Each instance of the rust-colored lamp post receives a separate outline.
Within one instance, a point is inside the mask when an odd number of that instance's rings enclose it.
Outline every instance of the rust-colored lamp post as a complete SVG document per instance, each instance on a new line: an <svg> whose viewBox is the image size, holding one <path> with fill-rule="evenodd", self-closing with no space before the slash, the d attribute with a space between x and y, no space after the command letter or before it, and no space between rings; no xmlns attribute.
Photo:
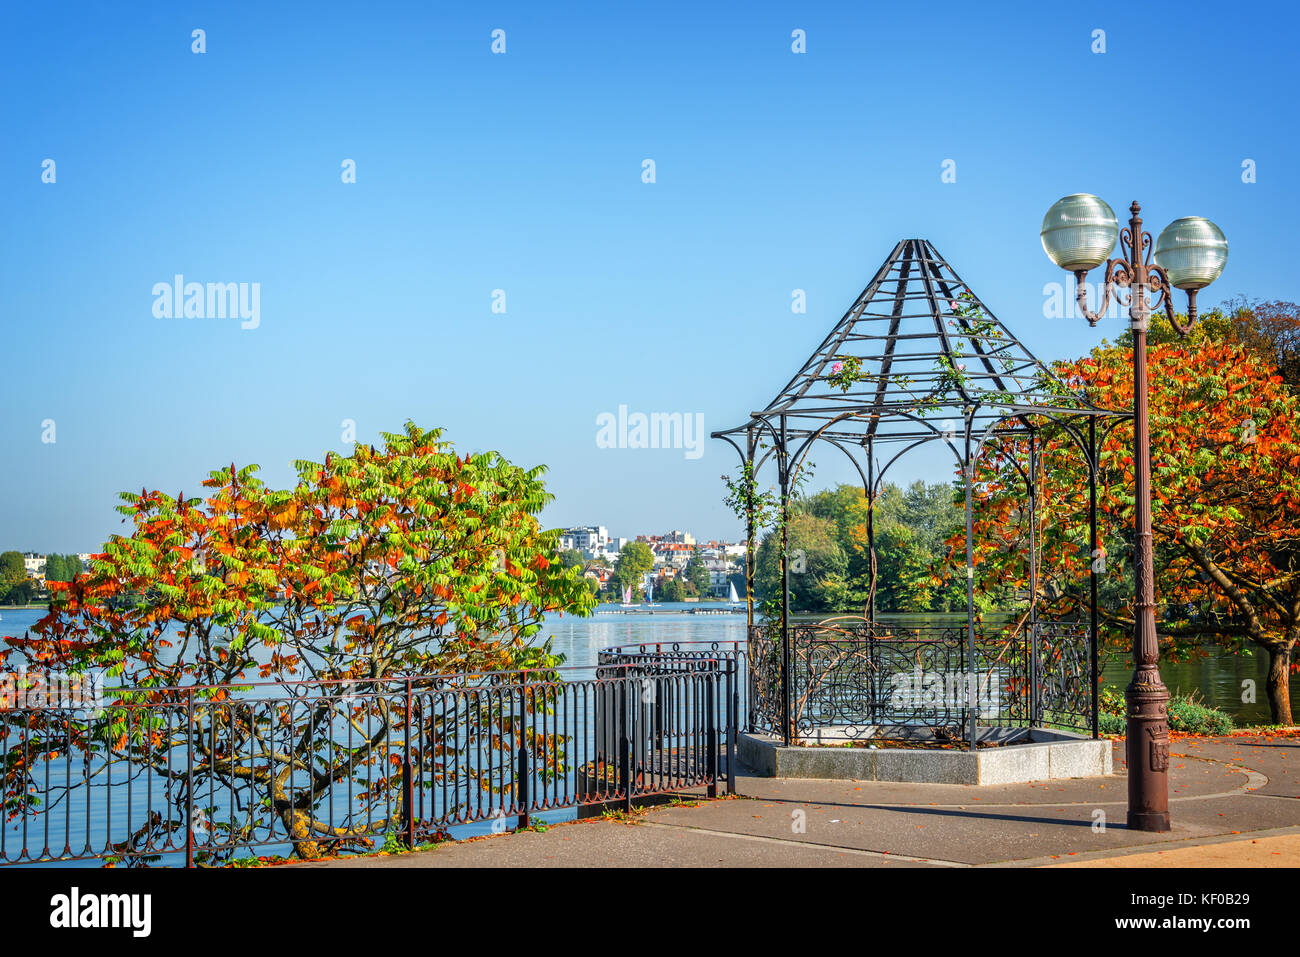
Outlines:
<svg viewBox="0 0 1300 957"><path fill-rule="evenodd" d="M1219 277L1227 260L1227 239L1214 223L1199 217L1178 218L1161 232L1153 247L1150 233L1143 233L1138 202L1131 203L1129 226L1120 232L1114 213L1104 201L1090 194L1073 194L1052 205L1042 222L1041 239L1048 256L1059 266L1075 274L1079 309L1093 327L1106 312L1112 295L1128 308L1133 339L1134 370L1135 560L1135 628L1133 640L1134 674L1126 690L1127 714L1128 828L1161 832L1170 830L1167 780L1169 752L1167 709L1169 695L1159 673L1153 578L1147 359L1147 330L1150 315L1162 306L1180 335L1187 335L1196 320L1196 292ZM1104 290L1095 312L1088 310L1085 281L1088 271L1106 262ZM1188 299L1187 326L1177 323L1173 304L1173 288L1185 290ZM1109 258L1118 237L1121 246L1119 258Z"/></svg>

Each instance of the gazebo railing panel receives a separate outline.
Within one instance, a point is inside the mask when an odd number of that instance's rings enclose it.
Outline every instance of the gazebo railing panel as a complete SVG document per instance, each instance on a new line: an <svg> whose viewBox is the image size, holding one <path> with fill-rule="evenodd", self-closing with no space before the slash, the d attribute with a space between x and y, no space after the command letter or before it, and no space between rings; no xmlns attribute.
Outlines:
<svg viewBox="0 0 1300 957"><path fill-rule="evenodd" d="M791 718L796 738L851 741L871 737L964 740L972 706L978 726L1003 728L1050 727L1089 729L1091 712L1088 625L1045 621L1034 629L990 629L976 636L974 668L968 662L969 644L965 626L852 622L791 625ZM751 627L747 663L747 714L750 730L774 734L781 733L781 645L779 624Z"/></svg>
<svg viewBox="0 0 1300 957"><path fill-rule="evenodd" d="M1091 731L1093 707L1092 668L1089 625L1084 623L1048 621L1037 623L1039 654L1037 659L1039 672L1036 684L1039 706L1038 721L1042 726Z"/></svg>

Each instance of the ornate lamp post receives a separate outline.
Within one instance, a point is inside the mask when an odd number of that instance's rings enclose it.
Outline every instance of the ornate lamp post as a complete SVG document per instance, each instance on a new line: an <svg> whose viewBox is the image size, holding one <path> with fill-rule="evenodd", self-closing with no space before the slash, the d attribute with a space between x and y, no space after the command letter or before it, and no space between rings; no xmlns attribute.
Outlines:
<svg viewBox="0 0 1300 957"><path fill-rule="evenodd" d="M1104 201L1090 194L1074 194L1057 201L1045 215L1040 233L1044 249L1057 265L1075 274L1079 309L1093 327L1106 312L1112 295L1128 308L1133 338L1134 385L1135 541L1135 628L1133 642L1134 674L1126 690L1127 714L1128 828L1147 831L1169 831L1167 771L1169 755L1167 708L1169 694L1159 674L1155 619L1151 514L1147 355L1147 331L1150 314L1162 306L1180 335L1187 335L1196 320L1196 292L1219 277L1227 261L1227 242L1217 225L1201 217L1178 218L1161 232L1153 247L1150 233L1143 233L1138 202L1131 203L1129 226L1120 232L1114 213ZM1106 262L1104 290L1096 312L1088 311L1085 281L1087 272ZM1185 290L1188 299L1187 326L1177 323L1173 303L1173 288ZM1121 256L1109 259L1118 237Z"/></svg>

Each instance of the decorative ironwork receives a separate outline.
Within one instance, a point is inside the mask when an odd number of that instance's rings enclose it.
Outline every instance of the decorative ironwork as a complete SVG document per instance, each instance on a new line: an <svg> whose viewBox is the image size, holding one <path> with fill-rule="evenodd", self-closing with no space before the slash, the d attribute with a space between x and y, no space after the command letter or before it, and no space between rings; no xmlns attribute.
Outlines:
<svg viewBox="0 0 1300 957"><path fill-rule="evenodd" d="M366 851L391 838L409 846L444 837L456 826L487 822L527 827L533 814L616 802L628 810L638 797L697 788L715 794L724 769L734 777L738 655L701 650L654 664L643 654L640 662L607 661L597 671L575 668L389 679L107 690L108 701L93 708L50 705L0 708L0 754L11 775L4 781L7 818L0 826L0 865L101 858L132 867L152 863L220 863L247 853L327 854ZM657 702L651 717L640 706L646 701Z"/></svg>
<svg viewBox="0 0 1300 957"><path fill-rule="evenodd" d="M1097 549L1096 497L1098 421L1113 425L1131 414L1097 406L1068 387L1003 325L926 239L902 239L854 303L777 396L740 426L712 433L738 450L748 482L767 461L775 464L781 493L781 618L754 630L752 588L747 588L749 643L748 715L751 728L775 731L786 741L824 727L846 728L921 725L963 737L973 750L980 732L980 707L957 702L945 691L938 708L925 687L886 696L880 682L908 661L951 674L987 669L989 682L1006 682L996 718L1004 724L1042 724L1050 713L1072 722L1080 712L1076 664L1085 661L1088 723L1096 735L1096 571L1090 580L1091 613L1084 637L1088 650L1041 650L1041 644L1079 639L1077 633L1036 627L1037 576L1031 571L1031 606L1024 634L995 644L976 635L972 502L975 466L984 447L1002 436L1026 436L1031 461L1024 477L1032 528L1037 524L1037 436L1047 421L1074 441L1089 465L1090 548ZM887 472L908 450L936 441L951 450L966 486L966 625L925 633L882 630L876 621L877 561L872 513ZM812 445L824 441L847 456L858 473L868 500L867 542L871 580L862 623L835 631L790 622L788 517L790 491ZM747 585L753 582L754 510L747 504ZM1028 567L1037 570L1036 535L1030 534ZM1117 272L1107 277L1112 289L1128 281ZM1050 702L1038 694L1054 688Z"/></svg>
<svg viewBox="0 0 1300 957"><path fill-rule="evenodd" d="M794 455L809 440L818 439L857 446L866 442L903 444L938 440L952 443L968 432L980 437L997 425L1029 414L1088 418L1124 415L1095 405L1069 389L1005 327L925 239L901 240L873 279L798 372L763 410L753 412L747 424L713 434L722 439L756 430Z"/></svg>
<svg viewBox="0 0 1300 957"><path fill-rule="evenodd" d="M1068 622L1038 622L1035 627L1038 647L1037 664L1039 670L1035 685L1037 695L1036 714L1038 724L1073 729L1089 729L1093 722L1091 684L1092 665L1088 624Z"/></svg>
<svg viewBox="0 0 1300 957"><path fill-rule="evenodd" d="M978 729L1052 727L1085 730L1090 729L1090 632L1086 623L1045 622L1013 632L995 629L976 636L974 664L972 668L964 626L829 622L790 626L794 737L801 740L918 739L963 740L973 714ZM748 715L750 730L778 734L781 726L779 629L767 624L750 628L748 663Z"/></svg>
<svg viewBox="0 0 1300 957"><path fill-rule="evenodd" d="M1133 381L1134 565L1135 577L1133 655L1135 670L1126 690L1126 736L1128 779L1128 828L1164 833L1170 829L1168 802L1168 692L1159 673L1153 577L1154 558L1151 513L1151 479L1147 353L1147 333L1151 313L1163 306L1168 320L1181 336L1189 335L1197 319L1197 291L1217 278L1227 258L1202 260L1200 276L1184 276L1180 284L1187 294L1187 324L1179 323L1174 306L1173 283L1166 269L1153 261L1154 244L1150 233L1144 231L1140 203L1133 201L1127 226L1119 232L1120 255L1107 261L1103 296L1096 313L1086 309L1086 268L1074 270L1078 300L1089 323L1095 327L1113 294L1128 311L1133 347ZM1126 299L1116 290L1127 289Z"/></svg>

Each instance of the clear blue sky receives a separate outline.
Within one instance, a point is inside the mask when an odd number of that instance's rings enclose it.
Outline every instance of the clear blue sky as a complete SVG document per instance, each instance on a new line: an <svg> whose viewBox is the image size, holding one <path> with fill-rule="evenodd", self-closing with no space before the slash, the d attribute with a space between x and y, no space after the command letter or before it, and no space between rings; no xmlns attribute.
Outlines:
<svg viewBox="0 0 1300 957"><path fill-rule="evenodd" d="M624 536L683 527L702 537L740 534L721 502L720 476L735 454L716 441L696 460L677 450L598 449L596 415L617 410L702 412L706 431L736 424L771 397L845 309L900 237L927 237L1040 358L1076 355L1119 330L1042 319L1042 284L1064 278L1042 253L1037 232L1045 208L1067 192L1098 192L1119 212L1138 197L1154 232L1178 215L1208 215L1229 235L1231 261L1203 305L1235 295L1296 300L1296 16L1286 4L587 4L322 4L8 4L0 16L0 193L4 329L0 549L93 550L118 526L115 492L145 486L189 492L218 464L258 462L271 483L288 481L291 460L342 447L341 420L354 419L362 442L412 419L443 426L461 449L496 448L518 463L550 465L550 524L599 523ZM190 281L261 283L260 327L243 331L236 320L155 318L151 288L180 272ZM791 289L807 290L808 314L791 314ZM492 289L506 290L506 315L491 313ZM791 53L793 29L806 30L807 54ZM489 50L495 28L506 30L506 55ZM357 183L340 182L343 160L356 160ZM1106 53L1091 53L1093 29L1106 30ZM1258 182L1240 181L1245 158L1256 160ZM641 182L643 159L656 161L657 183ZM957 183L941 183L943 160L956 161ZM41 183L44 159L56 160L56 184ZM196 28L206 30L206 54L190 52ZM43 420L55 420L55 443L42 442Z"/></svg>

